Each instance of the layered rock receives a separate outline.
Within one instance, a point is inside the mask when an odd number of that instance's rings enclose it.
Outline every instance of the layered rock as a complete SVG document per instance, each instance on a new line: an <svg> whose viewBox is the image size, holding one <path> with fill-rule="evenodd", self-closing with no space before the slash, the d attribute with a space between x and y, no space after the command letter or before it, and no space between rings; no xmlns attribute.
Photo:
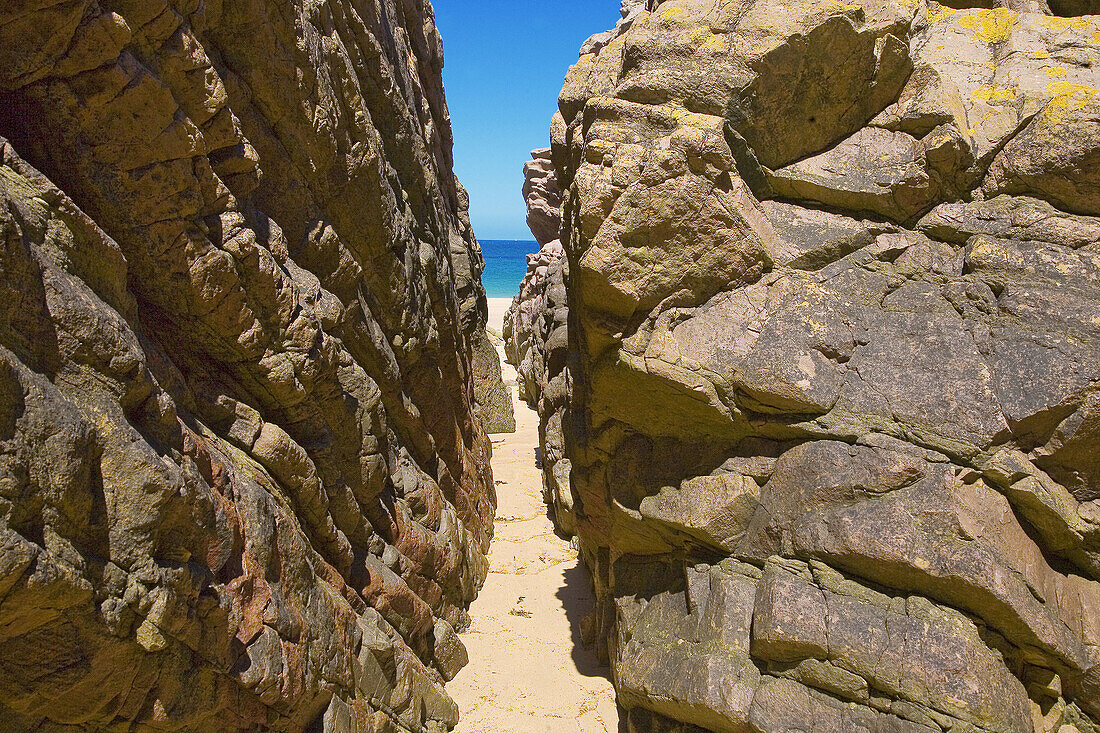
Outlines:
<svg viewBox="0 0 1100 733"><path fill-rule="evenodd" d="M551 158L549 148L532 151L532 159L524 165L524 184L522 190L527 209L527 225L540 246L556 241L560 241L561 209L562 199L557 177Z"/></svg>
<svg viewBox="0 0 1100 733"><path fill-rule="evenodd" d="M625 31L570 69L552 129L553 161L562 182L572 397L564 432L581 553L593 572L599 607L584 629L608 658L631 731L819 731L1059 733L1100 730L1100 427L1100 214L1095 177L1100 149L1100 17L1053 17L1042 1L1011 8L949 7L927 2L723 2L667 0L635 17Z"/></svg>
<svg viewBox="0 0 1100 733"><path fill-rule="evenodd" d="M532 160L526 164L523 192L528 212L527 219L532 233L542 246L539 252L527 256L527 272L505 317L504 329L505 351L509 362L515 366L520 398L539 414L540 422L540 457L543 479L543 496L554 515L557 528L568 535L574 531L573 504L569 480L569 461L566 457L562 425L569 402L569 390L566 279L568 271L564 250L557 236L561 223L561 193L548 148L532 152Z"/></svg>
<svg viewBox="0 0 1100 733"><path fill-rule="evenodd" d="M443 731L455 726L458 711L442 687L465 661L456 633L484 576L495 501L485 429L477 417L474 366L486 316L479 247L469 227L466 196L451 172L451 136L441 80L442 48L428 3L267 0L245 2L81 0L6 4L0 14L0 293L0 718L3 730L228 730Z"/></svg>
<svg viewBox="0 0 1100 733"><path fill-rule="evenodd" d="M573 503L569 479L570 463L565 454L563 426L569 401L569 384L566 292L564 283L568 268L560 242L554 241L543 246L539 252L528 256L528 271L506 316L504 327L505 348L509 363L516 367L519 395L539 416L539 455L543 479L543 495L554 516L557 528L568 535L574 532Z"/></svg>

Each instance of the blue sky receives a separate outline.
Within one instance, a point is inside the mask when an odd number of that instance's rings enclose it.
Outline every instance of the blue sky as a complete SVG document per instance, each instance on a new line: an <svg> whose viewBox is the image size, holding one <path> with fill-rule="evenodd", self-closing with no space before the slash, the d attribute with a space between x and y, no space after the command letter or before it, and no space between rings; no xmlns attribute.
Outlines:
<svg viewBox="0 0 1100 733"><path fill-rule="evenodd" d="M576 62L579 47L588 36L612 27L619 18L619 0L433 0L437 25L443 38L445 57L444 81L455 137L455 170L471 196L471 216L476 235L482 239L532 239L525 223L525 206L521 194L523 162L529 159L530 149L549 146L549 125L568 66Z"/></svg>

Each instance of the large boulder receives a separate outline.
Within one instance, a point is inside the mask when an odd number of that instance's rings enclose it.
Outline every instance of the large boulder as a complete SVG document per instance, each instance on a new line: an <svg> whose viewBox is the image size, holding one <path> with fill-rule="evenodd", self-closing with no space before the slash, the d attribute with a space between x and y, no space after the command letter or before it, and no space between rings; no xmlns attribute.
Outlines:
<svg viewBox="0 0 1100 733"><path fill-rule="evenodd" d="M483 261L467 215L467 197L451 171L451 135L441 81L442 46L428 3L270 0L234 1L8 2L0 11L0 486L0 727L5 731L113 730L444 731L456 725L459 713L443 687L466 659L454 632L468 624L465 608L485 579L495 501L488 438L477 414L476 346L484 340Z"/></svg>
<svg viewBox="0 0 1100 733"><path fill-rule="evenodd" d="M572 522L599 600L584 628L610 663L629 731L813 731L1068 733L1100 730L1100 224L1097 190L1100 18L1049 15L1087 12L1089 3L837 2L666 0L640 13L604 46L588 46L567 76L552 129L552 157L562 191L571 397L562 435L571 471Z"/></svg>
<svg viewBox="0 0 1100 733"><path fill-rule="evenodd" d="M500 355L492 341L492 337L483 329L476 332L472 344L472 358L474 402L474 411L486 432L492 434L516 432L516 424L511 389L503 381Z"/></svg>

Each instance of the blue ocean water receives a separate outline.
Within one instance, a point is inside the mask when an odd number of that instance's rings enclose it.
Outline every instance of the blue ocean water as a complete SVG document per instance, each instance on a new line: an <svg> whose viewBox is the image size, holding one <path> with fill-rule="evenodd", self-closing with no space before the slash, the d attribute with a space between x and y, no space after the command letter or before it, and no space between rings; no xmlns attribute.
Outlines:
<svg viewBox="0 0 1100 733"><path fill-rule="evenodd" d="M513 298L519 291L519 285L526 273L526 256L539 251L539 244L533 241L493 240L480 240L485 264L485 270L481 278L489 298Z"/></svg>

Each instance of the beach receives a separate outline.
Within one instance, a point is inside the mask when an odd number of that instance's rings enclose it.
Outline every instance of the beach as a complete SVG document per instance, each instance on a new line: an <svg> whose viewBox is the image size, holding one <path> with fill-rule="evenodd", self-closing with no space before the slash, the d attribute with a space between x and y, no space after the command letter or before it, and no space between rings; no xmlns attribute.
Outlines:
<svg viewBox="0 0 1100 733"><path fill-rule="evenodd" d="M488 316L487 327L489 331L499 337L503 335L503 326L505 315L512 302L513 298L509 297L487 297L488 307ZM500 351L502 362L502 367L505 358L502 347Z"/></svg>

